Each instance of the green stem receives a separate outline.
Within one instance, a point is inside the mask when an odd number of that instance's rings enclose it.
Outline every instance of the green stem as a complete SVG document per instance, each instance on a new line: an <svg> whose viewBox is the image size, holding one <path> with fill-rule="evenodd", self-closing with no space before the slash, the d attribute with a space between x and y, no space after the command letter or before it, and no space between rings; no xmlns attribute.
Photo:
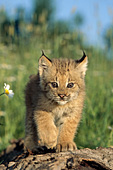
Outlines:
<svg viewBox="0 0 113 170"><path fill-rule="evenodd" d="M2 92L4 93L0 94L0 96L6 93Z"/></svg>

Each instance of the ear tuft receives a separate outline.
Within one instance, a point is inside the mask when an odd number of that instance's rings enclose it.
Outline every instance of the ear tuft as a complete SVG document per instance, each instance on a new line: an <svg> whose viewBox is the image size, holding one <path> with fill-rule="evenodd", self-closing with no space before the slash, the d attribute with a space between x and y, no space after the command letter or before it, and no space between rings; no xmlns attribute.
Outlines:
<svg viewBox="0 0 113 170"><path fill-rule="evenodd" d="M77 60L76 59L76 63L80 63L87 57L84 51L83 50L83 55L81 59Z"/></svg>
<svg viewBox="0 0 113 170"><path fill-rule="evenodd" d="M45 56L43 49L42 51L42 56Z"/></svg>

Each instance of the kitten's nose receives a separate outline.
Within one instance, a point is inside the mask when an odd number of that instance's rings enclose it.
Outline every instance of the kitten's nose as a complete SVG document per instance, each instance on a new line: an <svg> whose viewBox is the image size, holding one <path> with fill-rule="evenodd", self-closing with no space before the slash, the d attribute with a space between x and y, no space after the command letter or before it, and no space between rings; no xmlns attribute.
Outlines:
<svg viewBox="0 0 113 170"><path fill-rule="evenodd" d="M58 95L62 100L65 96L65 94L58 94Z"/></svg>

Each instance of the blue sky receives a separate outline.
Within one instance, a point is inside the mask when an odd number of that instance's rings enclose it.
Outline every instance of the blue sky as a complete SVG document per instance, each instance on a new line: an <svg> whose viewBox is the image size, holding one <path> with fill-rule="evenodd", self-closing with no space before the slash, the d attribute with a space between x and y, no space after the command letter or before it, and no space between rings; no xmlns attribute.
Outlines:
<svg viewBox="0 0 113 170"><path fill-rule="evenodd" d="M100 45L102 42L102 35L107 28L112 24L113 24L113 0L52 0L55 2L56 12L55 19L59 19L70 20L73 18L76 13L81 13L83 16L85 21L82 27L81 26L81 30L84 34L87 42L94 44ZM33 0L0 0L0 7L4 6L4 7L9 14L13 16L14 16L14 12L16 7L20 6L26 9L27 13L28 12L32 11L32 4ZM73 10L73 14L72 12Z"/></svg>

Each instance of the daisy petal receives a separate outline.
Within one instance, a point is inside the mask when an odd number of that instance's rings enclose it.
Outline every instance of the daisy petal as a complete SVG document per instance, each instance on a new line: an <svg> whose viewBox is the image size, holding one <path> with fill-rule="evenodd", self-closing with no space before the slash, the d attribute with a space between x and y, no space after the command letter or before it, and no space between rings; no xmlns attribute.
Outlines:
<svg viewBox="0 0 113 170"><path fill-rule="evenodd" d="M6 84L5 82L4 85L4 93L10 98L12 98L14 95L13 90L8 90L10 89L10 85Z"/></svg>
<svg viewBox="0 0 113 170"><path fill-rule="evenodd" d="M15 93L9 93L8 97L11 98L13 98L14 94Z"/></svg>

